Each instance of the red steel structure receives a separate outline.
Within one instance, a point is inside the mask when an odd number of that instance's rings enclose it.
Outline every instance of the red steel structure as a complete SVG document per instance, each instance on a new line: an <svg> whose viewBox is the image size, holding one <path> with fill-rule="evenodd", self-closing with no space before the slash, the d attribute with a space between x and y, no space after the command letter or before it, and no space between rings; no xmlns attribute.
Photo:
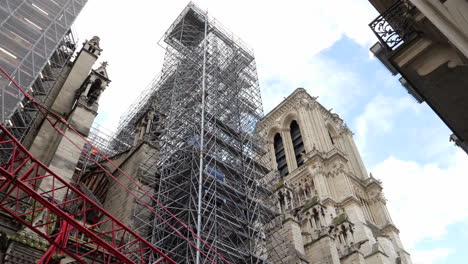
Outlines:
<svg viewBox="0 0 468 264"><path fill-rule="evenodd" d="M11 155L8 161L0 165L0 193L7 193L0 201L0 208L33 231L51 243L51 248L44 254L39 263L47 263L55 251L66 254L81 263L87 263L82 259L88 256L100 263L176 263L172 259L131 230L68 182L62 179L36 158L10 133L5 125L0 124L0 151L9 150ZM126 187L107 170L69 138L65 134L57 125L62 124L79 135L77 131L65 120L34 100L34 98L18 85L15 80L0 66L0 72L10 80L9 86L13 86L24 94L55 129L96 164L103 169L108 176L122 186L133 196L141 202L140 198ZM201 253L211 263L217 263L173 226L150 206L143 203L157 217L169 226L178 235L188 242L193 248ZM99 155L109 162L116 169L126 177L141 191L146 195L150 196L151 200L164 210L168 210L161 203L151 196L128 175L94 147ZM168 214L184 227L204 245L225 263L230 264L227 260L208 243L196 235L194 231L174 215ZM88 215L102 215L99 222L90 225L85 222ZM40 182L49 178L53 184L49 190L38 189ZM57 200L58 192L66 194L61 202ZM79 137L92 146L83 136ZM58 224L58 228L51 228Z"/></svg>
<svg viewBox="0 0 468 264"><path fill-rule="evenodd" d="M0 200L0 208L69 256L81 263L86 263L83 258L88 257L97 263L136 263L147 264L156 254L159 258L154 263L176 263L159 250L120 222L70 184L62 179L34 157L21 144L4 126L0 124L0 146L4 149L11 149L11 156L8 162L0 165L0 173L2 177L0 181L0 192L4 192L5 196ZM100 221L92 225L86 224L86 216L91 213L104 215ZM52 188L38 189L39 183L49 178ZM60 202L55 199L57 192L66 193ZM57 224L61 225L58 233L53 231L53 227ZM154 254L147 254L148 250Z"/></svg>

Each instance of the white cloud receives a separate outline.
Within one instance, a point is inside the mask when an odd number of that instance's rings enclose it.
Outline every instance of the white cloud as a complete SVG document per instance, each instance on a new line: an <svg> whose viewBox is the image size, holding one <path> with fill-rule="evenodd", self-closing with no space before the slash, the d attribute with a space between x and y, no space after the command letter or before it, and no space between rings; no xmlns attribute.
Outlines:
<svg viewBox="0 0 468 264"><path fill-rule="evenodd" d="M335 113L346 113L347 108L351 107L353 103L358 101L350 99L356 96L361 92L361 87L357 84L359 83L358 76L350 70L343 67L336 60L314 57L307 62L301 65L291 65L283 70L283 74L287 76L297 75L299 77L293 80L286 78L282 79L280 74L277 78L272 77L270 80L261 82L262 86L262 92L264 108L267 112L277 105L295 89L299 87L303 87L313 96L319 96L320 103L327 107L333 107Z"/></svg>
<svg viewBox="0 0 468 264"><path fill-rule="evenodd" d="M420 110L414 100L408 96L400 98L390 97L379 95L377 95L366 105L364 110L356 119L356 143L361 150L365 150L366 144L366 139L370 136L376 136L391 132L394 127L395 118L404 111L410 110L417 113Z"/></svg>
<svg viewBox="0 0 468 264"><path fill-rule="evenodd" d="M436 248L429 250L417 251L413 252L412 257L413 263L416 264L431 264L435 262L436 260L440 260L445 258L450 254L454 252L455 250L451 248Z"/></svg>
<svg viewBox="0 0 468 264"><path fill-rule="evenodd" d="M384 191L388 200L387 205L395 223L401 231L400 235L405 246L409 248L410 254L419 241L427 240L438 240L446 234L448 225L468 220L468 204L464 198L468 184L468 156L460 150L447 154L448 166L444 169L437 162L421 164L411 161L405 161L390 157L378 164L371 170L375 176L383 181Z"/></svg>
<svg viewBox="0 0 468 264"><path fill-rule="evenodd" d="M312 74L318 75L328 65L319 63L314 57L319 52L330 47L344 35L362 45L369 46L374 40L373 34L367 25L376 15L375 9L366 1L345 0L337 1L250 1L246 0L234 1L221 1L199 0L201 8L207 8L209 13L242 39L255 50L260 80L280 79L281 86L270 87L263 97L267 106L279 102L278 98L288 95L299 83L315 92L320 83ZM108 72L112 82L101 98L99 111L114 119L124 113L145 86L161 70L164 51L156 44L187 3L186 0L164 2L143 0L135 0L130 4L122 1L98 0L89 2L78 19L76 27L79 31L81 40L97 35L101 36L101 45L104 49L100 60L109 60ZM331 71L323 79L329 78L344 79L348 77ZM330 96L330 105L336 108L334 98L340 98ZM105 123L114 127L116 120L106 120ZM112 12L102 12L111 8Z"/></svg>

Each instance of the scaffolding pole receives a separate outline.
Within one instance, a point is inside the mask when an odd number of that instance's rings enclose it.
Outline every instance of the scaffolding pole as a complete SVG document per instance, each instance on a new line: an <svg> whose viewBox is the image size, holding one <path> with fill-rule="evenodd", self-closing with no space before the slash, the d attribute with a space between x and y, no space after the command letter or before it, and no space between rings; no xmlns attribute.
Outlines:
<svg viewBox="0 0 468 264"><path fill-rule="evenodd" d="M202 98L201 109L202 107L201 116L201 123L200 132L201 136L200 141L201 141L200 146L200 157L199 161L200 165L199 170L199 182L198 189L199 193L202 193L203 185L202 183L203 179L203 157L204 133L205 129L204 125L205 117L204 119L205 111L205 84L206 78L205 80L206 70L206 53L207 49L206 48L207 44L206 40L207 32L207 13L206 11L205 20L204 34L203 49L203 61L202 84L202 92L201 96ZM201 195L198 196L197 221L197 233L198 237L197 243L197 247L200 248L201 244L200 238L201 236L201 230L202 208L202 199ZM198 250L196 253L196 264L200 264L200 253Z"/></svg>

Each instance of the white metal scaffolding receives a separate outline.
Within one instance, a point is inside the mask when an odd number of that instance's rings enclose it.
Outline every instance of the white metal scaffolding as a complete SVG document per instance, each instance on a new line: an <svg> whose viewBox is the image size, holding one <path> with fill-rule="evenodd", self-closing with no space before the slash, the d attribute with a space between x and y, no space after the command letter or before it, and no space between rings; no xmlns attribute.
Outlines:
<svg viewBox="0 0 468 264"><path fill-rule="evenodd" d="M180 235L159 219L150 217L143 207L136 205L134 216L142 233L147 235L148 239L177 262L184 263L208 263L210 259L217 263L282 263L286 251L283 237L277 231L279 215L276 210L275 199L268 187L271 179L275 178L274 172L269 172L263 160L267 156L260 138L255 132L256 124L263 116L261 100L253 52L231 33L191 2L166 32L161 42L166 51L162 72L143 93L137 102L121 120L117 137L131 144L139 140L145 141L155 149L140 167L139 176L147 187L153 189L156 197L170 212L158 208L158 213L179 231ZM202 255L182 237L186 237L207 255ZM207 244L201 243L194 233L203 239ZM171 215L175 216L186 224L176 221Z"/></svg>

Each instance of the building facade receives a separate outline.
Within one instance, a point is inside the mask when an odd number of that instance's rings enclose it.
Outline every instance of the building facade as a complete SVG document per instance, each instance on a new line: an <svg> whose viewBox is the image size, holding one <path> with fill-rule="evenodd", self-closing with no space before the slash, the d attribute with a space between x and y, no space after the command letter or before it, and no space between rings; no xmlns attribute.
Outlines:
<svg viewBox="0 0 468 264"><path fill-rule="evenodd" d="M468 94L466 90L468 83L468 20L466 15L468 11L468 2L461 0L449 0L445 1L433 0L369 0L376 9L381 14L369 24L371 28L379 40L371 49L378 59L395 75L400 75L400 82L419 103L426 102L432 109L453 132L449 139L468 153Z"/></svg>
<svg viewBox="0 0 468 264"><path fill-rule="evenodd" d="M288 243L283 249L288 257L283 263L411 263L410 256L404 249L399 237L399 231L393 222L386 207L386 201L382 192L382 183L367 173L352 137L352 133L338 115L330 112L322 106L302 88L299 88L263 118L257 127L268 142L268 153L264 160L271 160L270 167L278 176L274 184L275 193L272 199L276 199L277 207L281 212L281 221L274 228L276 233L284 233ZM273 263L281 263L273 257Z"/></svg>

